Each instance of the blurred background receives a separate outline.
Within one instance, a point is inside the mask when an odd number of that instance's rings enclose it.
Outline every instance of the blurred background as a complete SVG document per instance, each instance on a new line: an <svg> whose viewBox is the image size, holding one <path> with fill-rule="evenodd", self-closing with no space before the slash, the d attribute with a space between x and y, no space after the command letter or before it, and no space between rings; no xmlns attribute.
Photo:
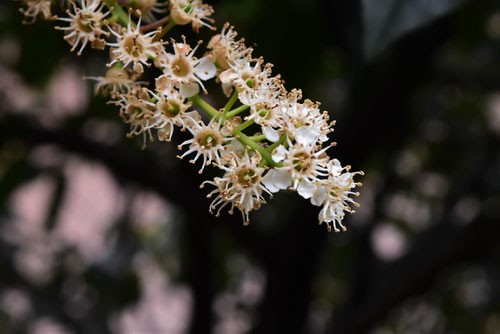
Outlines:
<svg viewBox="0 0 500 334"><path fill-rule="evenodd" d="M251 217L252 223L244 228L239 216L223 215L219 220L208 214L208 200L196 167L176 159L176 144L186 138L177 132L173 143L152 143L142 152L141 138L125 139L126 129L115 108L92 94L92 83L81 80L83 75L101 75L106 71L104 54L89 48L78 58L49 21L23 26L18 2L0 2L0 333L69 334L259 333L412 334L500 334L500 12L499 1L425 0L312 0L238 1L206 1L214 6L218 29L229 20L242 37L286 79L286 88L301 88L306 98L319 101L337 123L331 138L339 144L329 154L357 170L365 170L358 213L346 218L347 233L327 233L325 226L317 226L318 209L292 192L282 192ZM204 28L198 37L183 27L174 29L174 36L186 34L193 45L197 37L207 42L211 32ZM220 88L212 85L209 99L216 105L224 105ZM216 170L208 170L207 177L214 177Z"/></svg>

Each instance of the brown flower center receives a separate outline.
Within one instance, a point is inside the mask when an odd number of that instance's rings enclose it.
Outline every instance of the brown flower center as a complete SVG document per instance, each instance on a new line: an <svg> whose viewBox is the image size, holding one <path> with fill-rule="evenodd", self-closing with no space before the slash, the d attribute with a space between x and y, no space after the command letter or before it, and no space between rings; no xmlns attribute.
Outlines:
<svg viewBox="0 0 500 334"><path fill-rule="evenodd" d="M160 109L162 113L166 116L170 118L172 118L179 114L180 110L181 110L179 104L175 103L170 103L166 101L160 104Z"/></svg>
<svg viewBox="0 0 500 334"><path fill-rule="evenodd" d="M90 33L94 30L92 25L93 21L93 16L88 14L83 14L80 12L78 17L76 21L77 23L78 30L79 30L86 33Z"/></svg>
<svg viewBox="0 0 500 334"><path fill-rule="evenodd" d="M312 164L311 157L309 153L303 151L294 154L292 159L294 168L298 171L301 172L306 172L311 168Z"/></svg>
<svg viewBox="0 0 500 334"><path fill-rule="evenodd" d="M207 130L200 131L196 136L196 142L201 146L203 146L209 149L215 147L219 144L220 140L219 135L218 135L211 130L209 129L205 129Z"/></svg>
<svg viewBox="0 0 500 334"><path fill-rule="evenodd" d="M185 57L178 57L173 61L171 66L172 66L173 73L178 77L185 77L190 74L192 70L191 65L187 60Z"/></svg>
<svg viewBox="0 0 500 334"><path fill-rule="evenodd" d="M238 170L236 174L237 176L238 183L246 187L249 187L256 183L258 179L258 175L254 169L252 168L247 167L243 167Z"/></svg>
<svg viewBox="0 0 500 334"><path fill-rule="evenodd" d="M144 50L144 46L140 39L139 39L138 35L132 35L134 36L129 36L124 40L123 44L125 51L133 57L137 58L141 56L142 55Z"/></svg>

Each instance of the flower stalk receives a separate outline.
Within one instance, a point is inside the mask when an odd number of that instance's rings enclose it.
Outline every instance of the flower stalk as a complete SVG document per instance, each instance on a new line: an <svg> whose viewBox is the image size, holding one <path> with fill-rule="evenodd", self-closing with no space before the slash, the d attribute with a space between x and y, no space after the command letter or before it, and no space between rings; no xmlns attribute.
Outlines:
<svg viewBox="0 0 500 334"><path fill-rule="evenodd" d="M189 43L184 36L179 40L167 43L162 40L174 27L179 28L189 24L196 34L202 26L214 30L213 9L199 0L169 0L167 6L164 1L92 0L67 0L71 5L65 15L58 18L66 26L56 28L64 32L64 38L79 55L87 46L104 51L111 56L104 76L86 78L96 81L95 92L109 98L111 103L116 105L121 118L129 127L128 137L141 136L144 149L150 140L171 141L175 131L185 130L192 135L178 146L180 159L189 158L189 162L200 165L200 174L209 166L217 166L221 175L203 182L202 187L208 184L213 188L207 197L214 197L208 210L218 216L224 207L231 213L236 209L241 213L244 225L248 225L250 213L266 203L265 197L282 190L291 190L321 209L318 218L320 223L326 223L328 230L340 231L346 229L342 221L346 213L354 213L353 207L359 206L353 199L359 194L353 190L362 184L353 180L363 172L351 172L349 167L329 157L326 151L335 144L327 144L334 122L330 122L328 112L319 110L320 104L302 98L302 91L295 89L287 90L280 75L272 75L272 64L265 63L262 57L253 57L253 49L246 46L243 39L238 39L235 29L227 24L209 42L205 51L199 51L203 42ZM21 9L27 23L33 23L37 18L52 19L51 0L21 0L26 8ZM222 91L230 98L222 108L216 109L201 96L207 92L205 82L212 79L221 84ZM152 68L159 74L152 84L141 80L141 76ZM211 121L205 122L200 112L206 114Z"/></svg>
<svg viewBox="0 0 500 334"><path fill-rule="evenodd" d="M106 5L112 12L114 17L125 26L129 24L129 17L128 15L121 6L116 0L103 0L103 1Z"/></svg>
<svg viewBox="0 0 500 334"><path fill-rule="evenodd" d="M239 91L235 90L234 91L230 98L224 107L224 117L226 117L226 113L230 110L238 99L238 92Z"/></svg>

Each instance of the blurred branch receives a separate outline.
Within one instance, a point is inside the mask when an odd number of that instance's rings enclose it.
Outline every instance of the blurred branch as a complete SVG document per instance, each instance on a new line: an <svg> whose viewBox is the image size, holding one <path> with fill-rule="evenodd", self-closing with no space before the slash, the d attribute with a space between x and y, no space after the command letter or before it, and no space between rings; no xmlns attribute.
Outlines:
<svg viewBox="0 0 500 334"><path fill-rule="evenodd" d="M183 196L188 193L178 178L166 178L169 168L148 154L141 154L139 158L137 153L129 149L125 155L123 147L91 141L77 133L59 129L47 129L36 123L31 118L10 115L0 119L0 140L4 141L13 138L18 138L29 143L33 146L43 144L54 144L64 149L84 156L93 160L98 160L110 168L118 179L137 182L155 190L173 202L178 204Z"/></svg>
<svg viewBox="0 0 500 334"><path fill-rule="evenodd" d="M87 333L106 334L110 333L107 326L107 321L101 313L93 309L86 318L75 319L68 315L65 304L61 297L61 282L60 277L55 277L49 286L35 286L21 275L17 271L13 261L14 257L14 249L0 240L0 267L2 270L2 280L0 284L0 291L5 291L5 287L16 288L28 294L35 315L40 316L47 316L58 320L74 329L79 333ZM29 325L27 323L22 325Z"/></svg>
<svg viewBox="0 0 500 334"><path fill-rule="evenodd" d="M377 193L375 215L357 237L361 248L360 256L357 257L357 269L354 276L355 280L348 300L335 311L328 333L355 334L366 333L377 321L381 321L388 313L407 298L421 291L424 287L428 286L446 265L454 264L464 259L470 250L485 250L494 245L495 240L494 236L500 228L499 224L491 219L483 217L475 223L466 227L454 225L449 213L460 196L478 186L485 175L485 167L489 163L499 143L491 143L481 151L483 161L477 164L474 171L461 170L469 177L456 180L452 194L445 199L445 206L449 210L445 221L436 224L428 231L420 235L409 252L398 261L385 265L380 264L371 251L371 234L376 223L384 217L380 203L397 183L389 172L390 166L380 168L385 174L389 173L383 188ZM437 48L441 47L444 40L450 33L443 21L411 35L396 44L378 63L368 66L359 73L359 78L354 83L350 98L349 111L345 119L339 121L340 132L339 136L348 146L343 145L339 147L340 155L357 152L358 163L368 160L370 155L378 154L388 159L392 157L385 154L393 154L404 146L409 137L413 136L414 126L410 121L414 115L409 115L410 102L415 90L433 71L432 60ZM349 147L359 143L365 143L369 140L371 144L363 147ZM355 165L356 159L347 159ZM358 128L358 133L349 130ZM390 135L379 136L382 132ZM383 148L373 151L373 147ZM363 122L359 119L362 112ZM352 138L361 134L361 138Z"/></svg>
<svg viewBox="0 0 500 334"><path fill-rule="evenodd" d="M266 268L267 280L265 292L261 304L259 321L251 333L300 333L304 328L308 316L311 297L311 291L313 280L317 273L317 268L328 237L334 236L326 232L323 226L318 226L315 222L316 214L310 203L302 201L293 208L293 219L288 220L286 224L274 238L272 244L276 245L267 253Z"/></svg>
<svg viewBox="0 0 500 334"><path fill-rule="evenodd" d="M10 115L0 118L0 141L16 138L20 139L32 146L43 144L53 144L66 150L100 162L110 169L119 180L129 182L136 182L147 188L152 189L171 202L185 209L188 246L186 253L187 280L193 288L194 300L194 309L191 333L207 333L211 330L213 320L212 315L213 289L211 279L212 257L210 232L213 228L211 222L216 219L205 210L195 207L206 201L204 194L199 191L200 177L189 168L175 168L162 162L158 156L149 151L138 152L119 144L111 145L99 142L95 142L84 137L77 132L60 129L46 129L27 117ZM224 225L234 230L239 242L265 262L267 254L267 243L251 229L242 230L241 225L232 222Z"/></svg>
<svg viewBox="0 0 500 334"><path fill-rule="evenodd" d="M98 160L108 167L119 180L129 182L136 182L155 191L172 203L186 209L186 214L191 215L198 211L207 212L203 219L215 220L214 216L208 215L208 202L202 192L198 191L201 178L189 168L176 168L169 164L164 163L158 156L150 151L142 151L134 150L127 146L119 144L112 145L100 142L96 142L84 137L77 132L63 129L46 129L28 117L10 115L0 118L0 141L5 141L12 138L18 138L28 142L33 146L43 144L53 144L71 152L81 155L92 160ZM241 233L237 233L241 238L241 243L252 249L252 245L260 244L262 252L258 249L255 255L265 258L267 247L265 242L251 229L246 229ZM193 203L203 203L207 201L207 210L193 210ZM240 231L242 226L232 224L227 224L229 228ZM199 195L195 200L193 197L194 188ZM218 219L231 219L226 216Z"/></svg>

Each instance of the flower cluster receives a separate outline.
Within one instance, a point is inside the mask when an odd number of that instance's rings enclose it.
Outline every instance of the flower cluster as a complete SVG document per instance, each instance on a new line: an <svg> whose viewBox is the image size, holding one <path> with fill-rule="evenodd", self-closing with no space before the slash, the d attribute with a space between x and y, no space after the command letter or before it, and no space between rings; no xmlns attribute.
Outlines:
<svg viewBox="0 0 500 334"><path fill-rule="evenodd" d="M353 179L363 172L350 172L350 166L342 166L338 160L329 158L327 152L335 143L327 144L335 122L330 122L328 112L320 110L320 104L303 98L300 90L287 91L280 76L272 74L272 65L253 55L253 49L247 47L243 39L239 39L233 27L227 24L209 42L203 55L199 57L201 42L191 46L185 39L165 41L164 37L174 26L190 24L196 33L202 26L213 29L212 8L198 0L171 0L166 4L153 0L120 1L94 0L67 1L66 15L59 18L52 16L49 0L23 0L27 8L22 11L30 23L37 17L56 19L67 25L56 29L64 30L64 39L80 54L88 44L95 49L109 49L108 71L103 77L87 77L96 81L95 91L106 96L119 108L120 116L130 127L129 136L142 135L145 147L149 140L170 141L176 129L187 132L192 136L177 147L183 152L178 157L200 166L200 174L210 165L220 168L222 176L204 182L201 187L208 185L214 187L208 196L213 198L209 210L218 216L223 208L228 208L230 214L236 208L241 212L244 224L249 224L249 215L280 190L292 190L315 205L320 206L319 221L326 224L329 230L346 230L342 222L345 212L354 212L352 208L358 205L353 198L359 195L353 189L362 185ZM228 100L224 107L216 110L202 98L202 93L207 95L206 82L212 79L219 83ZM149 87L139 78L149 68L157 74L154 84ZM142 20L149 24L141 25Z"/></svg>

